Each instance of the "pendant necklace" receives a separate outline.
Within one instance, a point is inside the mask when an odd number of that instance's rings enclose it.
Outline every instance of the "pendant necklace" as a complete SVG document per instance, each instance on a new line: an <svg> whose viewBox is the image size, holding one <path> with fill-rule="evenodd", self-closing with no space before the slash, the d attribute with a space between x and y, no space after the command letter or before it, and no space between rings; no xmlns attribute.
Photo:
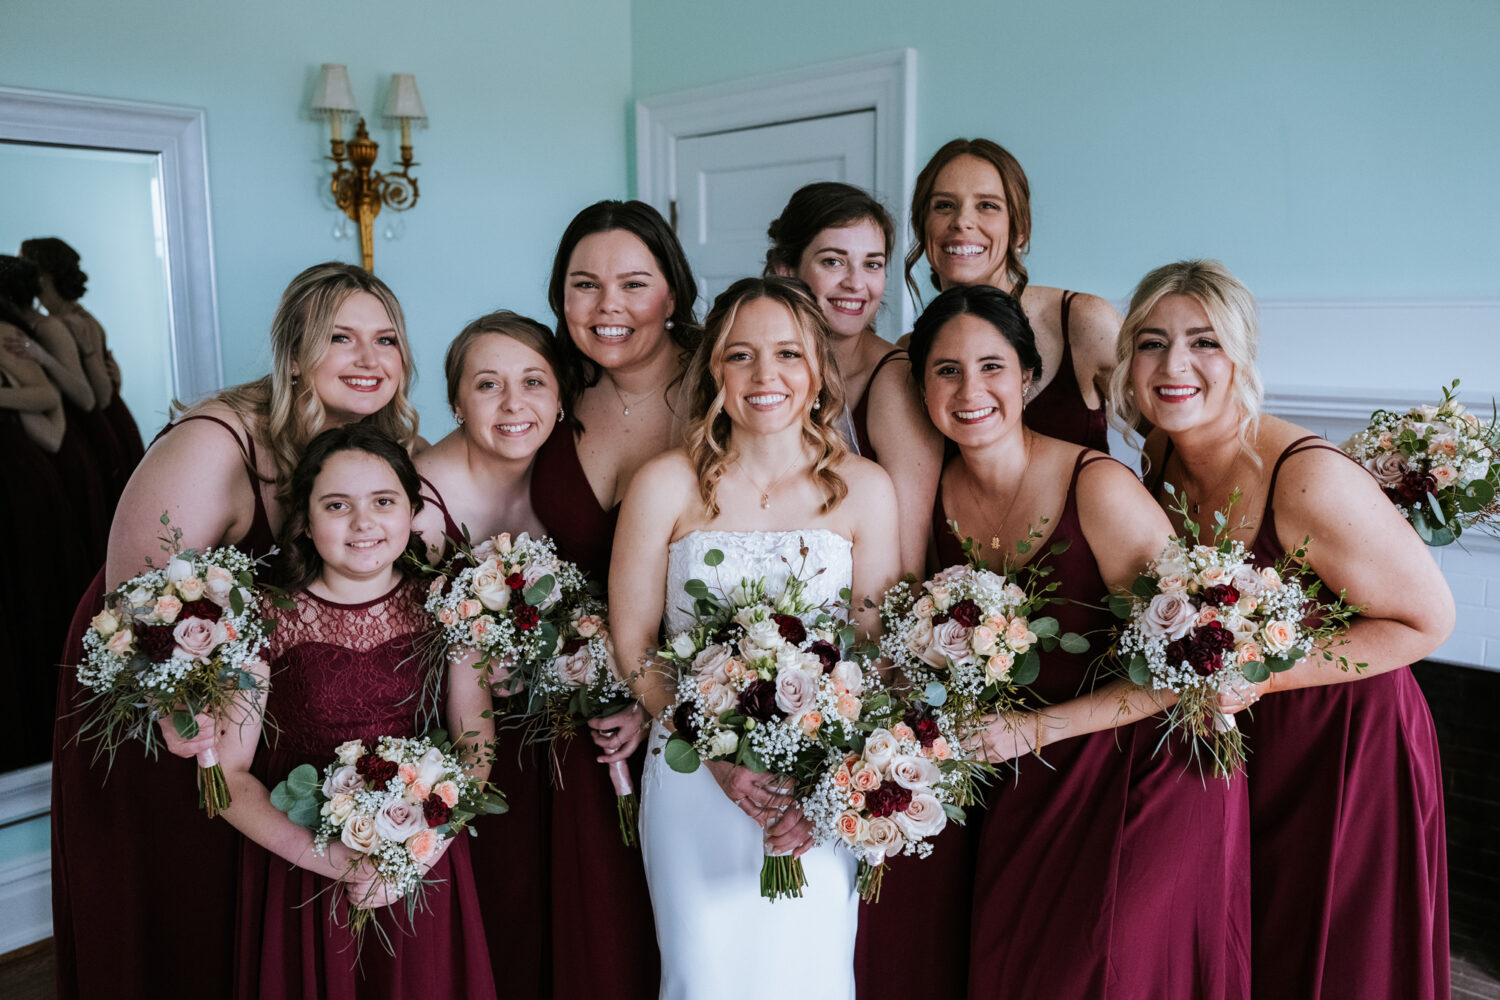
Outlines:
<svg viewBox="0 0 1500 1000"><path fill-rule="evenodd" d="M1030 446L1030 440L1028 437L1023 444L1023 451L1026 459L1021 476L1011 500L1000 520L996 524L998 533L998 528L1003 526L1013 510L1023 491L1024 485L1031 465ZM971 497L976 505L976 512L983 511L984 505L974 487L974 477L966 464L965 471L969 473L968 480L965 484ZM998 553L1000 549L1000 539L997 532L991 536L991 550Z"/></svg>
<svg viewBox="0 0 1500 1000"><path fill-rule="evenodd" d="M770 495L782 481L793 472L795 467L806 457L798 454L782 471L779 475L763 488L751 475L737 456L735 463L745 477L760 494L760 508L770 510Z"/></svg>
<svg viewBox="0 0 1500 1000"><path fill-rule="evenodd" d="M622 391L612 375L609 378L610 384L622 408L622 415L626 416L630 415L632 405L637 405L653 396L660 391L660 386L650 388L633 400L627 398L627 394Z"/></svg>
<svg viewBox="0 0 1500 1000"><path fill-rule="evenodd" d="M1212 491L1207 491L1202 495L1209 496L1215 495L1219 489L1223 486L1233 473L1235 464L1232 459L1225 472L1218 479L1214 484ZM1192 502L1190 505L1192 514L1195 518L1199 515L1200 509L1200 502ZM1186 470L1185 464L1179 460L1185 474Z"/></svg>

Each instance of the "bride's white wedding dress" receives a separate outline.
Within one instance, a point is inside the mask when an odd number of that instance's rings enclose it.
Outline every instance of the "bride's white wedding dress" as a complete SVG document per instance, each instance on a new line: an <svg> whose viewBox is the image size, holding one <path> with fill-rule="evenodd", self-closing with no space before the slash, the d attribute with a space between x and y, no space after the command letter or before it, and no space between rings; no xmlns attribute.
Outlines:
<svg viewBox="0 0 1500 1000"><path fill-rule="evenodd" d="M659 751L667 736L659 723L653 727L645 767L640 818L641 843L661 954L661 999L666 1000L763 1000L853 1000L853 955L857 922L856 861L848 851L828 844L815 847L802 857L807 882L802 897L772 902L761 897L759 875L764 854L762 829L729 800L705 766L688 775L670 770ZM683 584L694 577L729 588L744 578L765 577L773 590L803 564L799 550L804 543L809 551L801 577L809 579L807 595L814 602L833 601L852 581L852 547L850 541L826 529L779 532L694 532L670 545L665 622L669 634L686 628L693 622ZM703 556L713 548L726 556L716 570L705 566Z"/></svg>

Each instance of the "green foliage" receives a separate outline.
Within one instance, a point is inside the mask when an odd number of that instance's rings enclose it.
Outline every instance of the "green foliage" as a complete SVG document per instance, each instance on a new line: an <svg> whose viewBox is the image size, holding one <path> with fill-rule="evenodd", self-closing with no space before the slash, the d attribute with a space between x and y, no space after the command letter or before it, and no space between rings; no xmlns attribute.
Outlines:
<svg viewBox="0 0 1500 1000"><path fill-rule="evenodd" d="M1040 666L1040 657L1033 647L1025 653L1013 667L1011 680L1015 685L1023 686L1033 683L1039 674Z"/></svg>
<svg viewBox="0 0 1500 1000"><path fill-rule="evenodd" d="M1059 641L1063 650L1072 654L1079 654L1086 653L1090 647L1089 641L1084 637L1076 633L1069 632L1062 635Z"/></svg>
<svg viewBox="0 0 1500 1000"><path fill-rule="evenodd" d="M1141 687L1149 687L1151 683L1151 678L1148 661L1142 653L1137 653L1132 656L1127 668L1129 676L1132 682Z"/></svg>
<svg viewBox="0 0 1500 1000"><path fill-rule="evenodd" d="M529 606L538 607L549 596L555 584L554 578L550 573L540 578L523 592L523 598Z"/></svg>
<svg viewBox="0 0 1500 1000"><path fill-rule="evenodd" d="M665 762L671 769L680 773L694 773L702 763L699 755L693 744L680 734L674 733L668 740L663 749L663 757Z"/></svg>
<svg viewBox="0 0 1500 1000"><path fill-rule="evenodd" d="M723 563L725 556L721 550L716 549L712 549L704 554L704 563L710 567L717 567Z"/></svg>

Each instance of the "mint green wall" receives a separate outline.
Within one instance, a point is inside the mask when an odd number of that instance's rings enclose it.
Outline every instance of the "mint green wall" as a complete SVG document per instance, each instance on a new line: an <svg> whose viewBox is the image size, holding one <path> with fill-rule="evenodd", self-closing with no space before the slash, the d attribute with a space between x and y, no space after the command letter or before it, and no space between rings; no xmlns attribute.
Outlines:
<svg viewBox="0 0 1500 1000"><path fill-rule="evenodd" d="M1181 256L1218 255L1262 297L1455 297L1500 295L1500 131L1493 126L1500 101L1500 6L1483 0L1267 2L1065 0L1043 3L955 0L916 6L905 0L872 0L856 5L774 0L635 0L632 6L633 81L636 98L910 45L918 51L917 165L949 137L982 135L998 140L1018 156L1031 178L1035 228L1030 266L1033 279L1122 298L1148 268Z"/></svg>
<svg viewBox="0 0 1500 1000"><path fill-rule="evenodd" d="M394 288L406 311L421 374L415 397L430 439L450 429L440 364L446 344L468 319L502 305L546 318L545 278L559 234L574 211L593 200L625 194L625 133L630 82L629 0L454 0L426 5L377 0L276 0L231 4L180 0L5 0L0 45L0 84L205 108L220 322L226 379L237 382L263 373L269 358L266 333L280 290L301 267L330 258L359 262L358 242L331 238L338 216L326 194L328 127L305 113L321 62L346 62L357 99L381 145L379 170L397 153L398 133L377 121L390 72L414 72L432 123L414 134L421 197L397 242L376 237L375 270Z"/></svg>

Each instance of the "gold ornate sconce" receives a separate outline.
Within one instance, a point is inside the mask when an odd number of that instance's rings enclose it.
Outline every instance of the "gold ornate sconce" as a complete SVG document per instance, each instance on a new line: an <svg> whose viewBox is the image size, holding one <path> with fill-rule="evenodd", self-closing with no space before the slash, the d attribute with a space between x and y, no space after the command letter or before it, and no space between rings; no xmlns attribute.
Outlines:
<svg viewBox="0 0 1500 1000"><path fill-rule="evenodd" d="M358 114L345 65L324 63L312 105L313 111L327 113L331 124L331 159L335 165L330 187L338 207L358 226L363 268L373 272L373 223L383 207L402 212L414 206L419 196L418 180L409 173L414 165L411 132L412 122L425 123L427 116L412 74L393 74L384 112L387 123L399 123L401 130L400 170L383 173L373 170L379 146L368 134L363 117L359 118L354 138L346 144L343 138L343 117Z"/></svg>

